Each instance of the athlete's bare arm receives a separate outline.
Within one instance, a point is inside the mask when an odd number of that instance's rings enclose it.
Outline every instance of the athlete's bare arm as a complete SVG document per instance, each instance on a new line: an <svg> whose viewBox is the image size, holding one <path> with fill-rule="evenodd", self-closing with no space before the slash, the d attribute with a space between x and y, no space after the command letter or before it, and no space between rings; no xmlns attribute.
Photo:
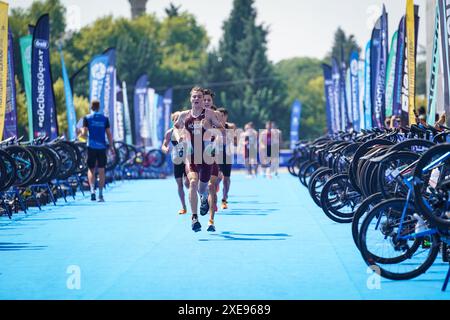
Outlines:
<svg viewBox="0 0 450 320"><path fill-rule="evenodd" d="M224 127L224 122L221 121L219 117L220 117L220 112L207 109L205 114L205 118L207 125L212 125L216 127L218 129L223 129ZM208 129L209 129L209 127L205 128Z"/></svg>
<svg viewBox="0 0 450 320"><path fill-rule="evenodd" d="M191 110L186 110L188 111L184 111L180 112L180 114L177 120L174 124L174 127L177 129L183 129L184 127L185 120L190 111Z"/></svg>
<svg viewBox="0 0 450 320"><path fill-rule="evenodd" d="M169 152L170 148L169 146L171 139L173 129L169 129L165 134L163 144L161 150L162 148L163 153L167 154Z"/></svg>

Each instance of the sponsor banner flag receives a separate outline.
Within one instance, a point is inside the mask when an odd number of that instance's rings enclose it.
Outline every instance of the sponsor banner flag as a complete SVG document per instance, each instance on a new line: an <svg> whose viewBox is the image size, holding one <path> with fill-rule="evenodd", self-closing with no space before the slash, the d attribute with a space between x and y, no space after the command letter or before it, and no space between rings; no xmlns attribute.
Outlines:
<svg viewBox="0 0 450 320"><path fill-rule="evenodd" d="M439 6L436 4L435 24L433 42L433 46L431 66L429 83L428 102L428 109L427 123L432 126L433 126L435 122L435 117L437 112L436 108L437 96L438 87L437 89L440 57L439 42Z"/></svg>
<svg viewBox="0 0 450 320"><path fill-rule="evenodd" d="M33 120L32 103L31 80L31 65L32 45L32 41L33 35L27 35L19 39L21 54L21 58L23 74L24 84L25 91L27 104L28 122L28 126L29 140L33 140Z"/></svg>
<svg viewBox="0 0 450 320"><path fill-rule="evenodd" d="M164 133L172 127L171 118L172 108L173 94L173 90L174 89L171 88L167 89L164 95Z"/></svg>
<svg viewBox="0 0 450 320"><path fill-rule="evenodd" d="M290 141L291 141L290 146L291 150L294 150L296 144L299 140L299 133L301 117L302 104L299 100L295 100L295 101L292 106L291 116L291 120Z"/></svg>
<svg viewBox="0 0 450 320"><path fill-rule="evenodd" d="M116 86L115 90L116 94L116 105L114 109L115 111L114 119L115 121L115 126L114 124L115 129L114 133L113 138L116 141L124 142L125 140L125 135L124 112L124 101L123 92L121 86L118 84L120 83L116 78Z"/></svg>
<svg viewBox="0 0 450 320"><path fill-rule="evenodd" d="M359 102L360 104L359 89L359 56L358 52L354 51L356 52L352 52L350 59L350 66L349 70L350 82L349 86L350 88L350 102L352 114L353 129L358 132L360 131L360 107Z"/></svg>
<svg viewBox="0 0 450 320"><path fill-rule="evenodd" d="M391 44L387 68L386 91L386 117L391 117L393 114L393 110L394 88L395 84L396 64L397 49L398 31L396 31L393 35L392 39Z"/></svg>
<svg viewBox="0 0 450 320"><path fill-rule="evenodd" d="M342 126L342 118L341 99L341 95L340 88L341 90L340 81L340 77L341 77L338 63L336 59L332 57L332 68L333 90L333 97L334 101L332 105L334 108L334 118L331 120L335 121L335 124L336 132L340 131L344 129Z"/></svg>
<svg viewBox="0 0 450 320"><path fill-rule="evenodd" d="M55 139L58 135L58 130L56 114L56 107L53 89L53 83L51 74L50 53L50 34L49 15L46 14L40 17L34 29L32 46L31 82L33 122L33 134L34 138L43 135L50 137L50 139Z"/></svg>
<svg viewBox="0 0 450 320"><path fill-rule="evenodd" d="M385 94L386 84L386 71L388 51L388 20L386 11L384 5L382 15L374 27L372 34L371 67L372 71L371 83L372 91L372 122L374 127L384 127L385 116L386 98Z"/></svg>
<svg viewBox="0 0 450 320"><path fill-rule="evenodd" d="M89 100L91 104L94 101L99 101L100 105L100 111L103 112L104 108L104 96L105 80L107 72L109 59L109 54L103 54L94 57L91 61L89 65L89 82L90 86L89 91Z"/></svg>
<svg viewBox="0 0 450 320"><path fill-rule="evenodd" d="M157 132L157 136L156 144L152 145L154 146L152 147L161 148L164 138L164 132L165 134L164 128L165 124L164 113L165 106L164 108L164 96L162 95L158 95L157 106L157 113L156 111L157 117L156 126Z"/></svg>
<svg viewBox="0 0 450 320"><path fill-rule="evenodd" d="M326 64L322 64L323 71L324 77L324 85L326 105L326 117L328 132L331 134L337 132L335 125L335 109L333 105L335 101L334 96L334 92L332 74L332 70L331 66Z"/></svg>
<svg viewBox="0 0 450 320"><path fill-rule="evenodd" d="M6 109L7 105L7 96L8 62L8 12L9 4L0 1L0 140L2 139L4 130Z"/></svg>
<svg viewBox="0 0 450 320"><path fill-rule="evenodd" d="M414 0L407 0L406 17L406 27L407 49L407 54L408 58L407 62L408 76L408 104L409 124L416 124L415 109L415 96L416 56L416 19L414 4Z"/></svg>
<svg viewBox="0 0 450 320"><path fill-rule="evenodd" d="M350 117L349 106L347 102L348 101L347 96L346 82L347 76L347 68L344 62L343 62L340 69L340 86L339 90L340 92L341 108L342 120L341 118L342 124L341 131L348 131L350 128L350 121L351 123Z"/></svg>
<svg viewBox="0 0 450 320"><path fill-rule="evenodd" d="M59 48L61 59L62 73L63 77L64 87L66 106L68 126L68 136L71 141L76 140L77 136L76 135L76 113L73 101L73 96L69 78L66 67L63 53L61 45Z"/></svg>
<svg viewBox="0 0 450 320"><path fill-rule="evenodd" d="M11 137L18 136L17 125L17 117L16 94L15 76L14 61L13 37L10 28L8 34L8 63L7 86L6 104L5 117L5 122L3 134L3 140Z"/></svg>
<svg viewBox="0 0 450 320"><path fill-rule="evenodd" d="M147 120L148 122L147 124L149 132L151 142L150 146L155 147L158 138L157 135L157 108L159 96L155 91L153 88L149 88L148 91L148 110L147 114L148 114Z"/></svg>
<svg viewBox="0 0 450 320"><path fill-rule="evenodd" d="M353 113L352 104L351 97L352 99L351 92L351 73L350 68L347 68L346 73L345 83L346 97L347 112L348 118L348 129L353 128Z"/></svg>
<svg viewBox="0 0 450 320"><path fill-rule="evenodd" d="M106 52L108 56L108 64L105 78L104 87L104 109L100 111L103 112L105 116L109 118L111 132L114 137L115 126L115 122L114 115L115 117L116 95L116 81L117 77L115 63L116 65L116 51L113 47Z"/></svg>
<svg viewBox="0 0 450 320"><path fill-rule="evenodd" d="M145 107L147 98L148 76L144 73L137 81L135 86L134 97L134 114L135 136L135 145L140 146L144 146L144 136L146 139L146 132L142 131L146 129L145 122Z"/></svg>
<svg viewBox="0 0 450 320"><path fill-rule="evenodd" d="M372 109L371 86L371 50L372 44L371 46L371 40L366 44L365 55L364 81L364 109L365 129L372 129Z"/></svg>
<svg viewBox="0 0 450 320"><path fill-rule="evenodd" d="M127 91L127 86L125 81L123 82L122 83L122 90L123 98L124 106L123 104L124 110L124 121L125 137L125 141L126 143L131 145L133 143L133 139L131 121Z"/></svg>
<svg viewBox="0 0 450 320"><path fill-rule="evenodd" d="M402 117L403 89L404 78L405 60L405 54L406 32L405 17L402 18L399 24L397 40L397 49L395 69L395 75L393 95L393 116Z"/></svg>
<svg viewBox="0 0 450 320"><path fill-rule="evenodd" d="M359 77L359 111L360 129L366 129L365 124L365 119L364 98L364 91L365 81L364 77L365 61L360 59L359 64L359 68L358 73Z"/></svg>
<svg viewBox="0 0 450 320"><path fill-rule="evenodd" d="M450 115L450 43L448 35L450 31L450 27L446 21L450 21L450 1L446 0L438 0L439 9L440 15L440 27L441 49L442 58L441 58L443 70L443 77L444 99L444 110L448 118Z"/></svg>

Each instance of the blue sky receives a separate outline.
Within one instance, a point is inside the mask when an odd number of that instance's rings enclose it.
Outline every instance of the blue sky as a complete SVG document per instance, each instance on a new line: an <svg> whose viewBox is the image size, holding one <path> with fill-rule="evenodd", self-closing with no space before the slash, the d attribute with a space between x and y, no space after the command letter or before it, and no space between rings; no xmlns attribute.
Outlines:
<svg viewBox="0 0 450 320"><path fill-rule="evenodd" d="M330 48L336 28L340 26L348 33L354 34L360 46L364 47L370 36L373 23L383 3L385 3L389 16L390 35L397 28L398 23L406 8L406 0L276 0L255 0L259 22L265 23L270 29L268 50L270 59L275 62L288 58L298 56L307 56L323 58ZM217 45L222 33L221 27L223 22L228 16L232 7L232 0L149 0L147 4L147 12L155 13L162 18L165 9L171 2L194 14L200 23L205 26L211 39L211 46ZM90 23L99 17L110 14L116 17L127 17L131 16L128 0L61 0L67 7L72 8L72 12L79 12L79 24L85 25ZM425 0L414 0L420 7L421 25L419 39L420 44L425 45L426 41ZM33 2L29 0L6 0L13 7L27 7Z"/></svg>

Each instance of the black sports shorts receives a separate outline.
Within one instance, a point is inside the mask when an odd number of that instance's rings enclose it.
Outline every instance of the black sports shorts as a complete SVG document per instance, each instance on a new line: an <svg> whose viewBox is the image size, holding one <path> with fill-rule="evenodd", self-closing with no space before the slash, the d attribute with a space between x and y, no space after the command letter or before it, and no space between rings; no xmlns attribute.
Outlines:
<svg viewBox="0 0 450 320"><path fill-rule="evenodd" d="M221 164L220 166L219 164L220 170L223 173L224 177L230 177L231 175L232 168L232 164Z"/></svg>
<svg viewBox="0 0 450 320"><path fill-rule="evenodd" d="M89 169L93 169L96 167L101 169L106 167L107 161L106 149L94 149L88 148L88 153L87 164Z"/></svg>
<svg viewBox="0 0 450 320"><path fill-rule="evenodd" d="M178 164L174 164L174 175L175 179L179 179L184 177L182 176L186 176L186 165L184 163L177 165Z"/></svg>

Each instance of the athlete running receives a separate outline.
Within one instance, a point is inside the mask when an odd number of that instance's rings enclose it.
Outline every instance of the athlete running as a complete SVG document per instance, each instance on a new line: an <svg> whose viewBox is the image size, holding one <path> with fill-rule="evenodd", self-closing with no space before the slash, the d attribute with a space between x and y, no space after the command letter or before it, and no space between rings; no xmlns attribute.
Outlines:
<svg viewBox="0 0 450 320"><path fill-rule="evenodd" d="M223 132L223 145L222 160L219 166L220 171L219 176L217 183L219 185L222 180L223 182L223 189L222 206L221 206L223 210L228 209L228 196L231 184L232 159L231 156L232 154L230 146L227 143L227 135L230 133L229 130L237 130L236 124L228 122L228 111L224 108L219 108L218 110L221 114L224 125L225 130ZM233 143L236 144L235 137L233 133Z"/></svg>
<svg viewBox="0 0 450 320"><path fill-rule="evenodd" d="M280 130L276 129L272 121L268 121L266 124L266 129L261 132L260 137L260 142L261 150L260 158L262 166L264 169L264 176L266 176L271 180L273 172L278 177L279 158L279 154L280 138L281 137Z"/></svg>
<svg viewBox="0 0 450 320"><path fill-rule="evenodd" d="M178 188L178 194L183 208L179 211L179 215L183 215L187 213L187 209L185 201L185 195L183 183L183 179L185 179L184 184L186 188L189 188L189 181L186 174L186 166L185 162L186 144L181 142L178 130L171 128L165 134L163 143L162 147L162 151L166 154L168 154L170 150L170 144L172 144L172 159L174 171L174 175ZM175 112L172 116L172 123L174 123L179 119L180 112Z"/></svg>
<svg viewBox="0 0 450 320"><path fill-rule="evenodd" d="M205 212L205 208L209 208L214 205L213 198L207 193L211 194L215 186L209 184L211 176L212 162L207 160L211 160L211 154L205 157L205 150L211 153L210 140L203 138L206 130L211 129L210 123L214 125L219 129L223 128L214 111L204 108L203 89L199 87L195 87L191 91L190 97L191 109L187 111L181 112L179 117L174 126L178 129L183 130L181 137L183 140L190 141L192 147L190 151L187 155L187 162L186 166L187 174L190 184L189 197L192 213L192 229L195 233L201 231L201 225L198 218L198 197L197 193L200 194L201 200L202 212ZM214 211L212 211L212 217L210 218L208 232L215 232L214 219Z"/></svg>
<svg viewBox="0 0 450 320"><path fill-rule="evenodd" d="M211 173L211 177L209 182L210 186L209 188L210 192L209 194L212 198L213 206L209 206L210 217L211 221L214 221L214 216L217 211L217 191L219 171L219 166L216 161L212 164ZM214 100L215 95L212 90L208 89L203 89L204 101L204 105L205 109L214 110L217 121L221 122L221 114L217 110L217 109L214 105ZM210 140L212 147L212 157L215 157L217 153L216 146L217 141L216 136L212 135ZM211 129L217 129L217 126L210 122ZM200 211L201 215L205 215L208 213L201 209ZM221 123L222 127L225 123ZM203 207L206 209L206 206Z"/></svg>

